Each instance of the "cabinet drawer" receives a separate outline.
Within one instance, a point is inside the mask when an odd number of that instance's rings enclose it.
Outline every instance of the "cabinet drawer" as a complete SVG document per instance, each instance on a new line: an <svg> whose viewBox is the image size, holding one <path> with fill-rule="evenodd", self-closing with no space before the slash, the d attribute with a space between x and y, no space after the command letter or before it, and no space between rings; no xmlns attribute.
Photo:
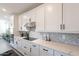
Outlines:
<svg viewBox="0 0 79 59"><path fill-rule="evenodd" d="M26 51L27 50L22 49L22 54L26 56L30 56L30 52Z"/></svg>
<svg viewBox="0 0 79 59"><path fill-rule="evenodd" d="M38 48L40 46L38 44L32 43L31 42L31 47Z"/></svg>
<svg viewBox="0 0 79 59"><path fill-rule="evenodd" d="M53 49L48 48L43 46L40 46L40 56L53 56Z"/></svg>
<svg viewBox="0 0 79 59"><path fill-rule="evenodd" d="M39 56L39 45L37 44L31 43L31 56Z"/></svg>
<svg viewBox="0 0 79 59"><path fill-rule="evenodd" d="M24 46L21 48L25 51L30 52L30 47Z"/></svg>
<svg viewBox="0 0 79 59"><path fill-rule="evenodd" d="M55 50L54 51L54 56L69 56L69 54L66 54L66 53Z"/></svg>

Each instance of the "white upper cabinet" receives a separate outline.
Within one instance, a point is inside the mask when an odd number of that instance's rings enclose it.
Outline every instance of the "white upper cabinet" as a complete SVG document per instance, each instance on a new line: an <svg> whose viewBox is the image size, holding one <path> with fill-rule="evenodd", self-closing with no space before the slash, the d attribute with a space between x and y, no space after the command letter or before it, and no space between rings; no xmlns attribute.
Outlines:
<svg viewBox="0 0 79 59"><path fill-rule="evenodd" d="M26 19L26 23L28 23L30 18L31 18L31 13L29 11L24 14L24 19Z"/></svg>
<svg viewBox="0 0 79 59"><path fill-rule="evenodd" d="M19 30L26 31L27 31L25 27L23 26L30 21L29 20L30 18L32 22L36 22L36 30L34 31L39 32L57 32L72 33L78 33L79 31L79 26L78 28L79 24L78 22L79 20L79 4L71 4L65 3L67 4L57 3L45 3L47 4L43 4L25 13L19 16Z"/></svg>
<svg viewBox="0 0 79 59"><path fill-rule="evenodd" d="M19 16L19 31L26 31L26 27L24 25L26 24L27 20L24 14L23 14Z"/></svg>
<svg viewBox="0 0 79 59"><path fill-rule="evenodd" d="M45 31L48 32L61 32L61 28L60 27L62 23L62 4L58 3L48 3L50 4L46 4L45 7Z"/></svg>
<svg viewBox="0 0 79 59"><path fill-rule="evenodd" d="M31 19L31 21L33 21L36 22L36 32L60 32L62 30L60 29L60 25L62 24L62 4L54 3L54 4L52 4L50 3L50 4L44 4L37 7L27 12L24 15L25 20L22 18L22 21L21 22L24 22L22 23L22 27L24 26L25 22L27 23L27 22L29 22L29 19ZM23 27L22 29L24 29ZM24 20L24 21L23 20ZM26 20L26 21L25 21Z"/></svg>
<svg viewBox="0 0 79 59"><path fill-rule="evenodd" d="M20 15L19 18L19 22L18 23L19 27L19 31L22 31L22 15Z"/></svg>
<svg viewBox="0 0 79 59"><path fill-rule="evenodd" d="M23 18L22 21L22 31L26 31L26 26L25 28L26 21L27 20Z"/></svg>
<svg viewBox="0 0 79 59"><path fill-rule="evenodd" d="M33 9L29 11L30 15L30 18L32 22L35 22L36 20L36 9Z"/></svg>
<svg viewBox="0 0 79 59"><path fill-rule="evenodd" d="M36 31L39 32L44 32L44 24L45 26L44 21L44 5L42 5L36 8Z"/></svg>
<svg viewBox="0 0 79 59"><path fill-rule="evenodd" d="M25 24L29 22L29 20L30 18L32 22L35 22L35 10L33 10L35 9L31 10L25 13L20 15L19 18L19 30L22 31L27 31L26 26L25 28Z"/></svg>
<svg viewBox="0 0 79 59"><path fill-rule="evenodd" d="M10 17L10 28L14 28L14 15L13 15L11 16Z"/></svg>
<svg viewBox="0 0 79 59"><path fill-rule="evenodd" d="M14 34L14 30L13 32L14 28L14 24L15 26L14 21L14 15L12 15L11 17L10 15L9 25L10 33L13 34Z"/></svg>
<svg viewBox="0 0 79 59"><path fill-rule="evenodd" d="M75 3L77 4L73 3L68 3L70 4L66 3L64 4L63 5L63 24L65 24L64 32L73 33L79 33L79 4Z"/></svg>
<svg viewBox="0 0 79 59"><path fill-rule="evenodd" d="M25 14L24 12L24 19L26 19L26 23L30 22L29 21L30 18L31 20L31 22L35 22L36 18L35 15L36 17L36 11L37 10L33 9L29 11L28 10Z"/></svg>

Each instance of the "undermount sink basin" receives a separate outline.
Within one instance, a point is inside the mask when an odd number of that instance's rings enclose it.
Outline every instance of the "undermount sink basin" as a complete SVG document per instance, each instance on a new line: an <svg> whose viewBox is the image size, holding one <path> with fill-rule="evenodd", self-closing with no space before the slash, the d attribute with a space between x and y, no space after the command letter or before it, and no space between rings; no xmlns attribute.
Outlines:
<svg viewBox="0 0 79 59"><path fill-rule="evenodd" d="M37 39L35 38L31 38L31 36L28 40L28 38L22 38L26 40L33 41Z"/></svg>

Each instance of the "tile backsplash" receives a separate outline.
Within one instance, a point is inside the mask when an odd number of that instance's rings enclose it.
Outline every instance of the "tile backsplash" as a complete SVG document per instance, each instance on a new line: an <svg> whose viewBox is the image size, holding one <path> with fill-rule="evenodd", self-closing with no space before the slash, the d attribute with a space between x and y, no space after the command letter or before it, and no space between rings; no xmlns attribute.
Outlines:
<svg viewBox="0 0 79 59"><path fill-rule="evenodd" d="M54 33L50 32L52 33L46 32L48 33L43 32L37 33L39 32L30 32L30 37L32 37L40 39L45 39L45 35L47 34L51 34L50 35L51 42L52 41L60 42L68 44L79 45L79 34L75 34L67 33Z"/></svg>
<svg viewBox="0 0 79 59"><path fill-rule="evenodd" d="M38 38L42 39L42 37L41 33L31 31L30 33L30 37L36 38L40 39Z"/></svg>
<svg viewBox="0 0 79 59"><path fill-rule="evenodd" d="M64 43L68 44L79 45L79 34L75 34L67 33L42 33L41 32L42 36L45 34L50 34L51 41L55 41ZM45 37L43 37L43 38L44 38Z"/></svg>
<svg viewBox="0 0 79 59"><path fill-rule="evenodd" d="M50 34L50 37L51 41L61 42L62 43L74 45L79 45L79 34L75 34L67 33L48 33L50 32L46 33L42 32L39 34L37 34L39 35L35 37L46 39L45 38L45 34Z"/></svg>

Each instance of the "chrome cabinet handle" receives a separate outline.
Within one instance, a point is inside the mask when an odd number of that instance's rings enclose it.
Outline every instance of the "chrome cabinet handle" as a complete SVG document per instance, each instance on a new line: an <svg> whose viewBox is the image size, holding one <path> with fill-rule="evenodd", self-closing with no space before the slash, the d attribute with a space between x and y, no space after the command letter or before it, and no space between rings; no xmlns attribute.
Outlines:
<svg viewBox="0 0 79 59"><path fill-rule="evenodd" d="M24 48L27 48L25 45Z"/></svg>
<svg viewBox="0 0 79 59"><path fill-rule="evenodd" d="M62 30L62 24L60 24L60 30Z"/></svg>
<svg viewBox="0 0 79 59"><path fill-rule="evenodd" d="M31 49L30 47L30 51L31 53Z"/></svg>
<svg viewBox="0 0 79 59"><path fill-rule="evenodd" d="M65 30L65 24L60 24L60 28L61 30Z"/></svg>
<svg viewBox="0 0 79 59"><path fill-rule="evenodd" d="M49 50L43 49L44 51L48 51Z"/></svg>
<svg viewBox="0 0 79 59"><path fill-rule="evenodd" d="M65 24L63 24L63 31L65 28Z"/></svg>
<svg viewBox="0 0 79 59"><path fill-rule="evenodd" d="M34 47L36 47L36 45L31 45Z"/></svg>
<svg viewBox="0 0 79 59"><path fill-rule="evenodd" d="M18 42L15 43L18 44Z"/></svg>
<svg viewBox="0 0 79 59"><path fill-rule="evenodd" d="M61 56L63 56L62 54Z"/></svg>

